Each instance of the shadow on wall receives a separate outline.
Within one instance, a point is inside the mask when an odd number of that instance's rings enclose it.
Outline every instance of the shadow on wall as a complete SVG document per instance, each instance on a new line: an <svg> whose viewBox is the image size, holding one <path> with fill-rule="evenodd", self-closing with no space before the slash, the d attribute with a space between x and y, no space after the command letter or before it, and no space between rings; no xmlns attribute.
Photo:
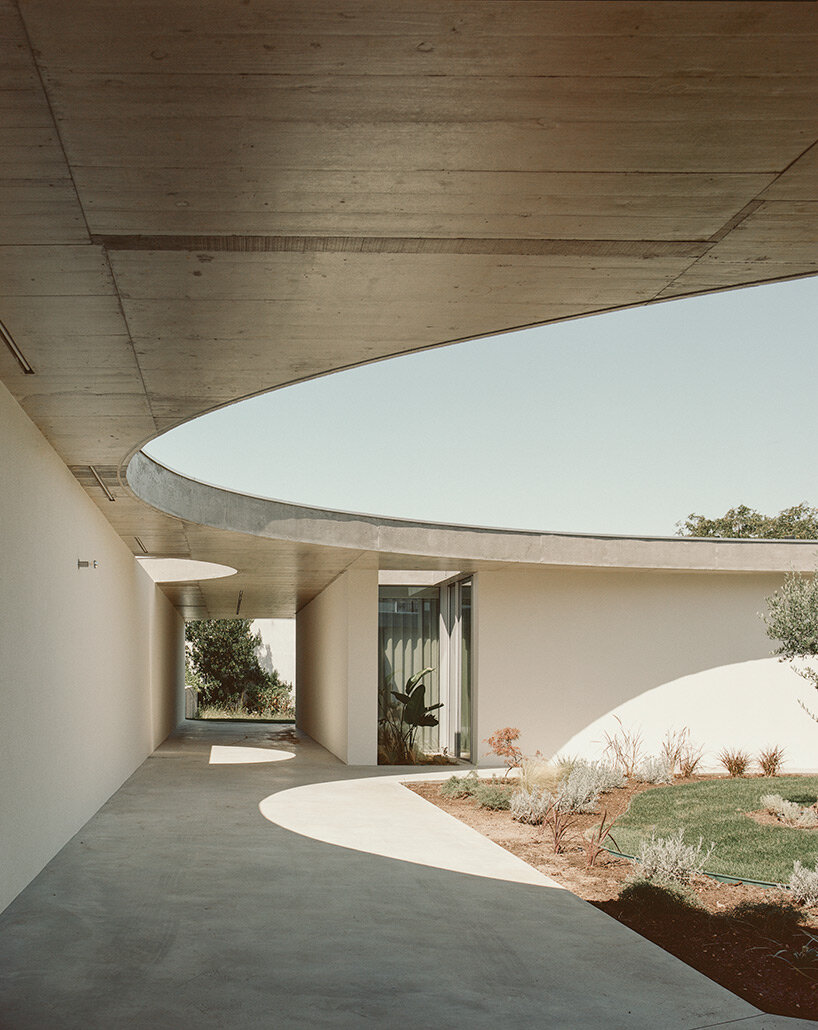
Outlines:
<svg viewBox="0 0 818 1030"><path fill-rule="evenodd" d="M818 693L787 664L770 658L717 667L665 683L622 704L590 724L563 744L560 754L598 759L602 751L605 733L617 730L616 715L626 728L641 731L646 754L658 754L666 731L689 727L692 742L705 748L700 770L723 771L716 757L723 748L740 748L749 752L755 759L762 748L773 745L785 748L784 772L818 772L818 724L806 714L798 702L800 698L812 710L818 712Z"/></svg>

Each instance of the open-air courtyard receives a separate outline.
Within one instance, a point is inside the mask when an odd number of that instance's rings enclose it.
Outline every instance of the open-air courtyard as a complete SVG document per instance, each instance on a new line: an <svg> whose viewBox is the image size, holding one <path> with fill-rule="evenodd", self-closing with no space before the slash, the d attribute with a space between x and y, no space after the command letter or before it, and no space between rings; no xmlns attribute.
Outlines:
<svg viewBox="0 0 818 1030"><path fill-rule="evenodd" d="M1 1008L4 1026L20 1030L86 1030L91 1027L340 1028L456 1025L585 1028L611 1027L682 1030L719 1026L780 1030L809 1023L767 1016L579 899L523 862L399 785L400 777L345 766L313 743L285 729L192 724L162 745L7 910L0 921ZM233 763L229 753L239 747L295 755L285 761Z"/></svg>

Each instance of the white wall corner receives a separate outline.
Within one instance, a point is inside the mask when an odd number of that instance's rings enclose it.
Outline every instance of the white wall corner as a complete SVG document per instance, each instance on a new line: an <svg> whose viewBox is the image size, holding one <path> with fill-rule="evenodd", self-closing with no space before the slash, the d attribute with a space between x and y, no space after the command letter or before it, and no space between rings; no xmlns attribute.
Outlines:
<svg viewBox="0 0 818 1030"><path fill-rule="evenodd" d="M348 579L347 602L348 627L347 678L348 729L347 762L351 765L377 765L378 615L378 569L350 569L344 574Z"/></svg>

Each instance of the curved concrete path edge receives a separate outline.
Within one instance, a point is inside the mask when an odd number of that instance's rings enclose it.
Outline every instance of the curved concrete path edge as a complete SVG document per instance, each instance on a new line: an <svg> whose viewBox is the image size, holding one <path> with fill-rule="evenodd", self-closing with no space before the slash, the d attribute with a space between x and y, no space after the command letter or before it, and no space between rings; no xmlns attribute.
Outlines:
<svg viewBox="0 0 818 1030"><path fill-rule="evenodd" d="M706 1027L739 1025L756 1030L793 1030L815 1026L814 1022L764 1013L579 898L547 876L407 788L403 783L440 779L440 771L418 774L376 775L358 779L328 780L275 792L258 803L262 815L275 825L325 844L461 874L541 888L542 940L529 942L550 966L551 990L559 989L571 994L584 987L611 1006L605 1025L686 1030L702 1030ZM576 1028L597 1026L582 1000L576 999ZM621 1005L628 1004L626 1022Z"/></svg>
<svg viewBox="0 0 818 1030"><path fill-rule="evenodd" d="M177 1030L194 1025L205 1030L394 1030L454 1026L480 1030L621 1030L698 1030L725 1026L761 1030L803 1030L816 1024L766 1015L607 916L400 785L408 771L347 768L304 735L265 726L184 724L95 815L0 917L0 1025L11 1030ZM240 764L209 764L214 747L235 758L254 759Z"/></svg>

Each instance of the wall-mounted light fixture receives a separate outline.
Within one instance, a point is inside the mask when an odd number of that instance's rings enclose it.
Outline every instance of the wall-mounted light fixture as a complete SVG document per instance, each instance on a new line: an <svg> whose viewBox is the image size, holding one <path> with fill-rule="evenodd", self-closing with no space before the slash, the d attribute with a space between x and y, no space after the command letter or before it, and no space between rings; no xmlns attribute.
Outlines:
<svg viewBox="0 0 818 1030"><path fill-rule="evenodd" d="M23 354L4 324L0 320L0 336L11 353L20 366L24 374L29 375L35 374L34 369Z"/></svg>
<svg viewBox="0 0 818 1030"><path fill-rule="evenodd" d="M91 568L96 569L100 566L96 560L82 560L78 559L77 564L77 569L84 569Z"/></svg>
<svg viewBox="0 0 818 1030"><path fill-rule="evenodd" d="M117 500L105 484L93 465L89 465L88 467L98 484L105 494L109 501L114 501Z"/></svg>
<svg viewBox="0 0 818 1030"><path fill-rule="evenodd" d="M243 597L243 590L239 590L238 594L236 612L236 614L238 617L241 606Z"/></svg>
<svg viewBox="0 0 818 1030"><path fill-rule="evenodd" d="M149 553L143 542L140 537L134 535L134 539L137 545L142 552L147 555Z"/></svg>

